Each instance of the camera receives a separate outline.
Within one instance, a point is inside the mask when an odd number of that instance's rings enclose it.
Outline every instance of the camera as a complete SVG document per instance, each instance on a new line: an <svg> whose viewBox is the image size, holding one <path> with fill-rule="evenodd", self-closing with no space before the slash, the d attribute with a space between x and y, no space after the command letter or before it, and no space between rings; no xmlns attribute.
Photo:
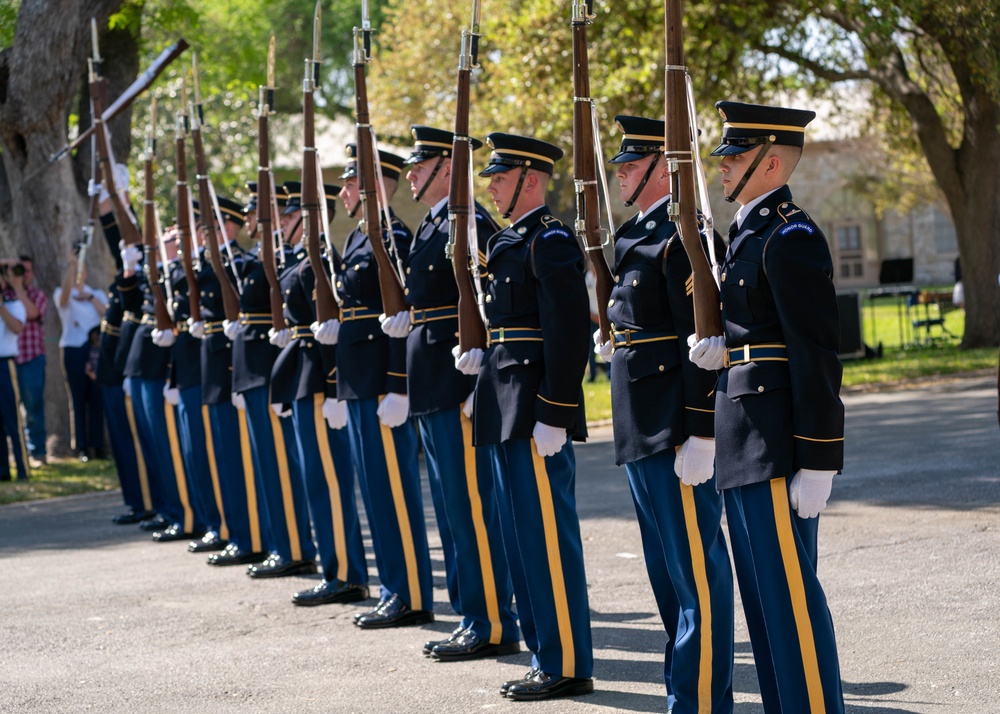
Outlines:
<svg viewBox="0 0 1000 714"><path fill-rule="evenodd" d="M0 274L20 277L25 274L25 269L22 263L15 263L13 264L0 264Z"/></svg>

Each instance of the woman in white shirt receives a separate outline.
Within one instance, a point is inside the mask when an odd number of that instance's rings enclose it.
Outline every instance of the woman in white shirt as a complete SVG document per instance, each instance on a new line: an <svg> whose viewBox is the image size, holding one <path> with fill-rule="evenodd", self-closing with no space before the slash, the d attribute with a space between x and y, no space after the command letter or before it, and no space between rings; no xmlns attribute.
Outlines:
<svg viewBox="0 0 1000 714"><path fill-rule="evenodd" d="M93 457L103 458L104 426L102 398L99 386L85 374L90 351L89 336L91 329L100 325L107 306L105 293L86 286L86 266L78 266L79 247L74 245L62 284L53 295L63 327L59 342L71 412L71 431L72 447L83 462Z"/></svg>
<svg viewBox="0 0 1000 714"><path fill-rule="evenodd" d="M2 272L9 267L4 264L0 270L0 481L11 481L7 440L9 436L14 452L18 481L28 480L28 453L19 406L18 384L14 359L18 351L18 335L23 328L26 317L25 306L13 296Z"/></svg>

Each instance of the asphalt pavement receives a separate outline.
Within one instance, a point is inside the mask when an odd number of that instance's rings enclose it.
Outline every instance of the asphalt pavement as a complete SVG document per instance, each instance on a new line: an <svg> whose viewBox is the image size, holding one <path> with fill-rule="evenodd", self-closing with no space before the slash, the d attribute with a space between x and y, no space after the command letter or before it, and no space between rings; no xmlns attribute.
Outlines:
<svg viewBox="0 0 1000 714"><path fill-rule="evenodd" d="M609 428L597 428L588 444L578 446L578 498L588 576L595 655L595 694L576 699L534 703L509 702L496 693L501 681L521 676L529 667L528 653L483 661L441 664L420 656L423 641L445 636L459 620L446 604L442 553L436 531L430 526L437 621L426 627L364 632L351 624L361 605L298 608L289 603L292 592L316 584L318 576L254 582L238 568L212 568L180 543L157 544L137 528L111 525L111 516L123 509L117 492L0 507L0 712L359 712L666 712L662 665L665 639L645 573L639 536L623 470L614 467ZM997 424L995 375L942 381L902 390L847 396L847 463L820 526L820 570L836 625L847 710L850 714L995 714L1000 708L1000 431ZM762 713L749 642L737 599L735 714ZM434 523L429 499L425 494L428 524Z"/></svg>

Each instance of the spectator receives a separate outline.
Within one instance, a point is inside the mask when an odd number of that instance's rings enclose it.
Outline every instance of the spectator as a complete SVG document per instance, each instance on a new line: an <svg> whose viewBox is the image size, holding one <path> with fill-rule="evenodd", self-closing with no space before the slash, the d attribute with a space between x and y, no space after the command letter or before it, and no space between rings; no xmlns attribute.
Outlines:
<svg viewBox="0 0 1000 714"><path fill-rule="evenodd" d="M962 281L962 276L960 258L956 258L954 266L955 280L952 296L952 303L957 307L964 310L965 302L964 289L964 285Z"/></svg>
<svg viewBox="0 0 1000 714"><path fill-rule="evenodd" d="M16 371L14 359L17 354L18 334L22 331L26 318L25 308L14 296L6 277L11 268L10 261L5 261L0 267L0 481L10 481L8 439L10 438L14 453L18 481L28 480L28 455L21 422Z"/></svg>
<svg viewBox="0 0 1000 714"><path fill-rule="evenodd" d="M99 367L101 332L101 327L93 327L88 334L89 353L85 368L85 373L90 380L97 380L97 371Z"/></svg>
<svg viewBox="0 0 1000 714"><path fill-rule="evenodd" d="M78 261L79 247L74 244L62 284L53 292L62 324L62 331L59 343L62 353L64 372L71 409L71 432L72 448L83 462L95 457L103 458L104 427L102 398L99 386L85 374L91 347L89 338L90 330L100 325L107 305L104 293L86 286L86 266Z"/></svg>
<svg viewBox="0 0 1000 714"><path fill-rule="evenodd" d="M14 294L24 307L26 314L24 326L18 337L18 354L15 360L20 397L25 411L24 429L31 467L36 468L47 462L44 398L46 363L44 336L44 321L47 310L48 299L44 292L36 286L32 256L21 255L18 263L23 269L23 275L17 275L16 271L9 271L8 282Z"/></svg>

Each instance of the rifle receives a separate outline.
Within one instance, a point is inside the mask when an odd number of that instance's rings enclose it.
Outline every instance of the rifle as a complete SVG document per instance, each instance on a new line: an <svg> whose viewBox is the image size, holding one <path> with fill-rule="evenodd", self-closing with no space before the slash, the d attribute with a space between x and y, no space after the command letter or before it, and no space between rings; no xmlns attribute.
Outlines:
<svg viewBox="0 0 1000 714"><path fill-rule="evenodd" d="M383 242L382 227L379 212L376 185L376 156L369 117L365 65L370 60L371 34L367 0L362 0L362 28L354 27L354 50L353 59L355 86L359 191L363 205L363 231L369 239L378 268L379 284L384 314L391 316L407 310L401 283ZM385 227L391 232L392 228L390 224Z"/></svg>
<svg viewBox="0 0 1000 714"><path fill-rule="evenodd" d="M303 238L315 279L316 320L321 323L334 319L339 319L340 313L333 291L329 276L323 262L320 246L321 223L322 215L320 201L325 201L325 193L321 188L318 178L319 168L315 143L314 110L314 93L319 81L321 58L320 36L321 20L321 4L318 0L315 7L313 31L313 56L305 59L305 73L303 83L303 113L304 117L303 162L301 186L301 207L304 234ZM368 237L374 242L371 232ZM384 249L379 238L378 244Z"/></svg>
<svg viewBox="0 0 1000 714"><path fill-rule="evenodd" d="M90 197L90 207L88 213L88 222L83 228L83 239L79 245L77 256L77 262L76 281L78 285L82 282L87 250L92 244L94 230L99 216L99 192L95 191ZM96 137L91 133L91 178L94 185L100 184L100 172L97 157ZM96 20L91 18L91 32L93 56L92 61L99 67L101 61L97 36ZM92 100L90 107L92 117L95 116ZM106 83L102 83L102 89L106 89Z"/></svg>
<svg viewBox="0 0 1000 714"><path fill-rule="evenodd" d="M205 250L213 270L218 278L225 316L228 321L238 321L239 307L239 298L232 283L227 279L221 257L219 237L216 232L216 219L203 145L201 130L203 123L203 113L200 88L200 78L196 52L192 57L193 75L193 121L191 131L196 167L196 176L199 194L200 222L203 232ZM194 319L194 308L191 315ZM221 231L222 225L220 221L219 226ZM188 255L185 247L185 257ZM189 294L191 289L189 280Z"/></svg>
<svg viewBox="0 0 1000 714"><path fill-rule="evenodd" d="M176 59L190 45L181 37L177 42L162 51L150 67L145 70L119 97L111 106L104 110L102 104L100 109L95 108L94 121L90 128L80 133L72 143L66 145L50 157L47 163L50 164L62 158L88 138L97 130L98 115L101 123L105 123L113 119L127 108L153 83L166 67ZM96 45L96 21L92 20L92 32L94 44ZM100 60L95 51L95 59Z"/></svg>
<svg viewBox="0 0 1000 714"><path fill-rule="evenodd" d="M665 0L665 35L666 55L665 84L665 154L671 175L671 197L668 212L676 226L692 269L694 316L696 336L700 338L723 335L719 289L703 245L697 215L695 184L695 165L697 154L697 138L693 128L694 117L688 91L688 73L684 62L681 0ZM708 240L711 246L714 232L709 221L706 225L709 233Z"/></svg>
<svg viewBox="0 0 1000 714"><path fill-rule="evenodd" d="M147 135L144 162L144 241L146 248L146 262L150 287L153 295L154 311L157 329L166 330L173 328L173 322L169 313L159 274L156 260L159 241L157 213L156 215L153 164L155 148L156 97L152 99L149 130ZM169 285L169 274L165 279ZM165 270L168 265L164 262Z"/></svg>
<svg viewBox="0 0 1000 714"><path fill-rule="evenodd" d="M472 174L472 144L469 136L470 82L472 69L478 66L478 51L480 32L480 0L473 0L473 13L470 28L462 30L458 69L457 103L452 153L452 169L448 200L450 229L449 246L459 295L458 304L458 331L460 350L465 353L474 348L486 349L486 332L478 298L479 272L478 239L472 217L474 213L474 200L471 188Z"/></svg>
<svg viewBox="0 0 1000 714"><path fill-rule="evenodd" d="M181 83L181 112L177 117L176 130L177 214L178 239L180 243L181 259L188 289L188 295L191 317L194 322L201 321L200 308L200 292L193 265L193 244L191 228L192 221L190 196L187 178L185 148L185 141L189 126L189 118L185 108L187 104L185 79L182 74ZM218 278L220 283L227 282L221 273ZM209 210L209 206L201 206L202 213Z"/></svg>
<svg viewBox="0 0 1000 714"><path fill-rule="evenodd" d="M258 163L257 200L258 228L261 238L261 260L267 282L270 288L270 306L272 321L272 327L276 332L285 329L286 325L283 314L283 301L276 269L275 254L274 231L272 227L272 191L269 161L269 146L268 119L273 105L275 80L274 76L275 40L273 32L270 37L268 52L266 86L259 86L258 117Z"/></svg>
<svg viewBox="0 0 1000 714"><path fill-rule="evenodd" d="M582 241L596 279L597 302L601 342L611 340L611 329L607 314L607 307L614 284L604 251L601 230L597 175L600 169L603 178L603 166L598 167L597 162L601 154L595 129L596 113L590 94L589 68L586 29L594 17L592 13L592 0L573 0L572 19L574 74L574 182L576 197L576 210L575 231Z"/></svg>

